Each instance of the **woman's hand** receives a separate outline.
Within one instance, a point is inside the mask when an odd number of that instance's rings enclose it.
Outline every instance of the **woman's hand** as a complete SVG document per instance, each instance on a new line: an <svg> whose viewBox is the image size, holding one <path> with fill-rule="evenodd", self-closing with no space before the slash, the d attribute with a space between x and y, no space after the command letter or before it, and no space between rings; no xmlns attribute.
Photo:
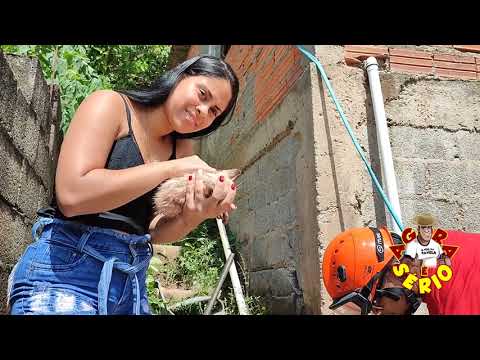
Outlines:
<svg viewBox="0 0 480 360"><path fill-rule="evenodd" d="M236 193L236 186L232 181L223 177L217 181L212 194L209 198L204 198L204 185L202 179L194 174L188 175L186 195L186 199L182 215L186 224L195 226L207 219L212 218L223 217L227 213L237 208L233 203Z"/></svg>
<svg viewBox="0 0 480 360"><path fill-rule="evenodd" d="M185 157L169 161L171 162L172 168L172 177L177 177L182 176L193 173L197 170L208 170L213 171L217 170L210 166L196 155Z"/></svg>
<svg viewBox="0 0 480 360"><path fill-rule="evenodd" d="M223 214L217 217L217 219L221 219L222 221L225 225L228 224L229 218L229 212L224 212Z"/></svg>

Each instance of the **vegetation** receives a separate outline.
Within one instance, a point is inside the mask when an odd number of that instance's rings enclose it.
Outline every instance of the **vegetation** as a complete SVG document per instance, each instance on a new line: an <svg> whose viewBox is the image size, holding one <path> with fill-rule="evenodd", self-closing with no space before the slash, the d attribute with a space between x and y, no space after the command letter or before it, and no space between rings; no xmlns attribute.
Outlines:
<svg viewBox="0 0 480 360"><path fill-rule="evenodd" d="M49 85L53 83L59 85L62 108L62 131L65 133L76 110L85 97L94 91L100 89L126 89L146 86L165 71L171 46L162 45L122 45L108 46L86 45L0 45L0 49L7 53L37 57L41 65L44 77Z"/></svg>
<svg viewBox="0 0 480 360"><path fill-rule="evenodd" d="M191 232L180 244L182 248L180 255L173 263L162 263L157 260L153 260L148 270L147 287L152 311L156 314L164 314L168 313L167 307L174 305L163 300L159 290L160 285L164 287L172 286L194 290L196 296L211 295L217 285L222 270L225 263L225 257L218 230L215 220L207 220L196 229ZM255 315L266 314L266 308L259 297L248 294L248 279L243 261L237 250L237 245L235 235L229 231L227 226L227 233L232 250L236 255L236 264L241 280L246 302L250 312ZM216 311L223 309L226 314L239 314L229 276L227 278L215 307ZM185 306L175 310L175 314L204 314L207 301L196 304Z"/></svg>
<svg viewBox="0 0 480 360"><path fill-rule="evenodd" d="M65 133L76 110L86 96L98 89L126 89L146 86L165 71L171 46L161 45L121 45L109 46L87 45L0 45L2 52L34 57L38 58L45 78L48 84L55 84L59 85L62 108L62 131ZM163 300L159 291L159 286L175 285L187 289L193 289L197 295L209 295L215 289L225 262L223 249L215 221L206 221L183 240L181 253L174 263L163 264L154 258L148 270L147 285L151 307L155 314L168 314L168 304ZM244 283L244 292L247 304L252 314L266 314L265 307L258 297L250 296L246 291L248 287L248 279L245 275L243 261L239 261L234 234L228 233L232 249L236 255L237 268ZM229 277L224 284L219 300L227 314L237 314L236 304ZM202 314L207 303L203 303L176 309L175 314Z"/></svg>

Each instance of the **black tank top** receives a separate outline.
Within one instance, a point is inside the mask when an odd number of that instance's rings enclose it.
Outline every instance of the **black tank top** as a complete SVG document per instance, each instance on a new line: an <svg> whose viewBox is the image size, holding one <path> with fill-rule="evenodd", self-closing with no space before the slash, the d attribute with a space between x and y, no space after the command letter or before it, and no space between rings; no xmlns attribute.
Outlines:
<svg viewBox="0 0 480 360"><path fill-rule="evenodd" d="M110 211L94 214L83 215L67 218L63 214L58 207L54 194L50 207L41 209L37 212L40 216L52 216L93 226L97 226L114 229L136 234L144 234L148 232L148 227L153 215L153 198L156 188L124 205ZM127 135L114 141L106 162L106 168L113 170L124 169L144 164L145 163L133 133L131 125L131 115L129 107L123 95L121 95L124 102L126 111L129 131ZM169 160L176 159L176 141L173 137L173 150Z"/></svg>

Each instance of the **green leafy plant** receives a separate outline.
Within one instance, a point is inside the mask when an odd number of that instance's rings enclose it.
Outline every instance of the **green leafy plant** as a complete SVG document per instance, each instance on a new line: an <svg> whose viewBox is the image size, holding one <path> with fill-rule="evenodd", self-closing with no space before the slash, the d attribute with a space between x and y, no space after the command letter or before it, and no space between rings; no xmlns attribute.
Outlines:
<svg viewBox="0 0 480 360"><path fill-rule="evenodd" d="M86 96L98 89L124 89L142 87L147 85L164 72L171 47L163 45L117 45L113 46L85 45L0 45L0 49L7 53L37 57L41 65L44 76L48 84L59 84L62 108L62 129L65 133L76 110ZM182 252L175 262L164 264L153 260L148 270L146 285L151 308L154 314L169 314L168 305L162 298L160 292L160 282L167 284L175 284L194 289L197 295L207 295L212 293L216 286L225 262L223 249L215 220L208 220L193 231L181 242ZM248 280L243 267L236 258L237 268L244 280L244 292L246 302L252 314L266 314L266 309L260 297L251 296L245 291L248 287ZM238 310L229 278L224 283L219 302L223 303L226 314L236 314ZM205 304L192 304L174 311L178 314L203 314ZM232 251L238 255L236 239L227 226L227 233Z"/></svg>
<svg viewBox="0 0 480 360"><path fill-rule="evenodd" d="M215 220L207 220L185 237L180 243L182 250L175 262L163 264L153 261L150 265L149 271L152 271L153 278L158 282L163 281L165 286L169 284L181 285L183 287L195 290L196 296L205 295L211 295L218 283L221 272L225 263L225 257L217 225ZM243 288L246 302L251 314L267 314L267 309L260 296L252 296L247 293L248 285L248 278L245 271L245 267L237 250L237 243L235 235L229 231L228 225L227 233L232 251L237 254L236 262L240 277L243 282ZM219 303L223 303L223 307L226 314L238 314L238 311L230 278L227 277L219 297L216 308L221 308ZM207 303L203 302L185 306L175 309L175 314L190 315L203 314ZM156 292L152 291L148 295L153 308L157 309L160 301L163 306L167 305L161 300Z"/></svg>
<svg viewBox="0 0 480 360"><path fill-rule="evenodd" d="M42 68L43 74L48 84L56 83L60 88L60 93L62 108L62 131L65 133L76 110L85 97L97 89L126 89L146 86L165 71L171 46L159 45L127 45L105 46L83 45L0 45L1 49L6 53L29 56L38 58Z"/></svg>
<svg viewBox="0 0 480 360"><path fill-rule="evenodd" d="M168 58L172 46L158 45L121 45L113 46L109 45L107 46L91 46L86 50L93 67L103 76L107 77L114 88L119 89L123 89L147 86L156 78L165 71Z"/></svg>

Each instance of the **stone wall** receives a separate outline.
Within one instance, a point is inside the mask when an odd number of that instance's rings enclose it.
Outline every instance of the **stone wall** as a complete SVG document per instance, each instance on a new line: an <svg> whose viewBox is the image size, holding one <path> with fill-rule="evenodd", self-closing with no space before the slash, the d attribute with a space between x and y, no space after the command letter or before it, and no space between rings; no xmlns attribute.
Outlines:
<svg viewBox="0 0 480 360"><path fill-rule="evenodd" d="M0 52L0 251L0 312L5 311L6 299L7 278L13 266L31 241L31 227L35 219L36 211L50 202L53 192L53 183L61 139L59 123L61 118L60 105L57 88L50 88L43 77L38 59L4 54Z"/></svg>

